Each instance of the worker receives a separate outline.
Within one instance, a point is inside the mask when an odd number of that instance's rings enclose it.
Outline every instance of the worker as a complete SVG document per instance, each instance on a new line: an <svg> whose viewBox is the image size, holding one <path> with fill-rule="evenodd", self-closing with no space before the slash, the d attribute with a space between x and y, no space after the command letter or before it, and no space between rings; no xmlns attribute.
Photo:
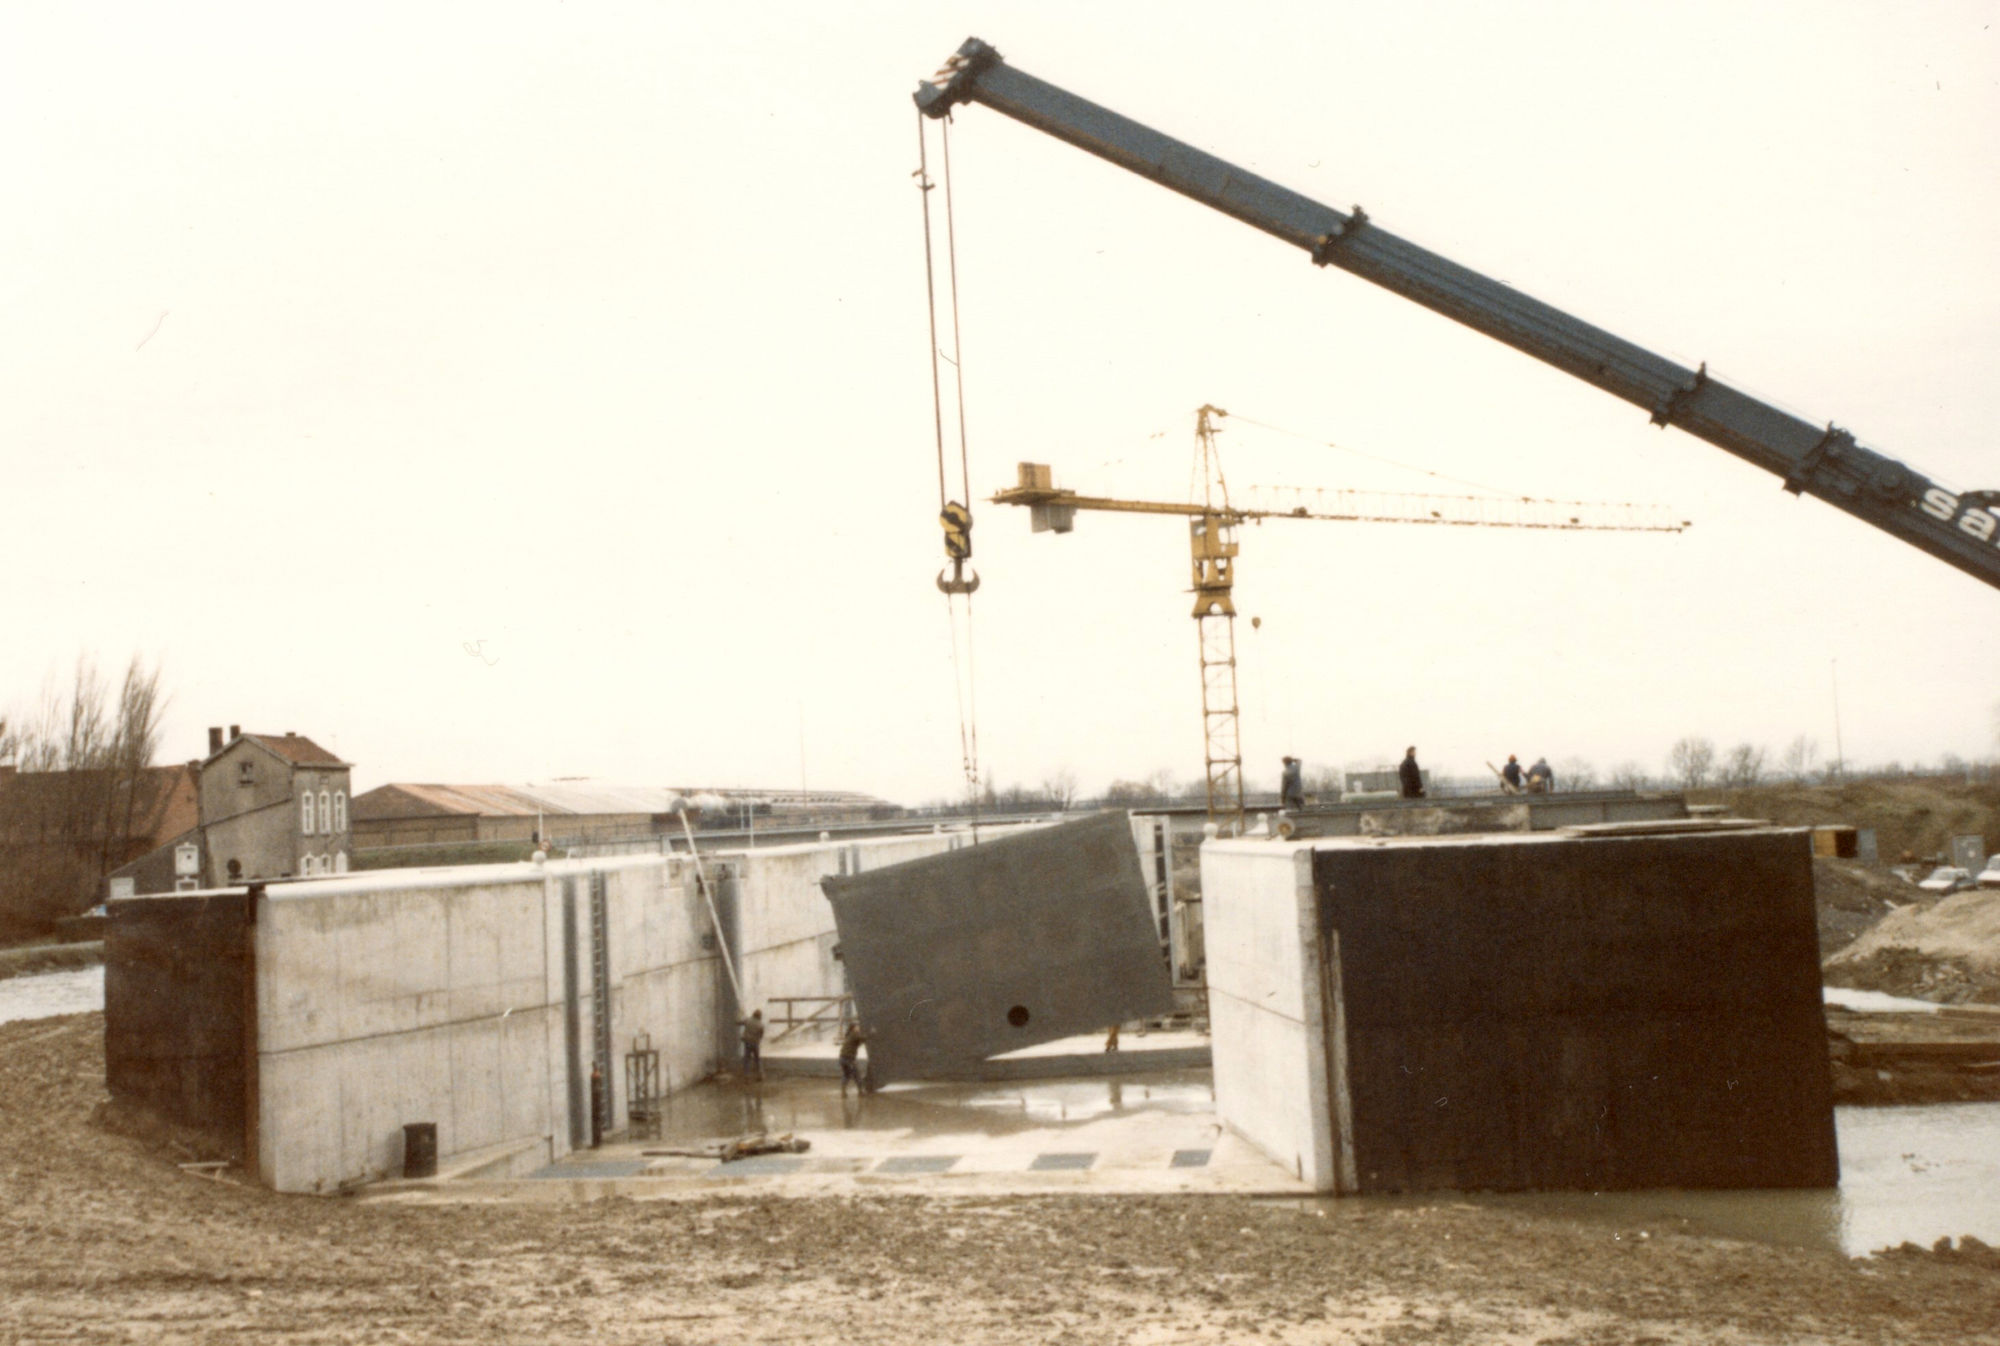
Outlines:
<svg viewBox="0 0 2000 1346"><path fill-rule="evenodd" d="M765 1026L760 1009L752 1012L750 1017L740 1022L743 1074L747 1078L754 1073L757 1079L762 1080L763 1074L761 1063L761 1044L765 1035Z"/></svg>
<svg viewBox="0 0 2000 1346"><path fill-rule="evenodd" d="M840 1044L839 1057L841 1076L841 1093L844 1098L850 1080L854 1084L857 1094L866 1091L858 1060L859 1053L866 1040L858 1021L850 1021Z"/></svg>
<svg viewBox="0 0 2000 1346"><path fill-rule="evenodd" d="M1503 783L1503 793L1519 793L1523 787L1523 772L1516 755L1509 753L1507 763L1500 773Z"/></svg>
<svg viewBox="0 0 2000 1346"><path fill-rule="evenodd" d="M1114 1023L1109 1026L1103 1050L1108 1053L1119 1051L1119 1036L1121 1024Z"/></svg>
<svg viewBox="0 0 2000 1346"><path fill-rule="evenodd" d="M1545 757L1540 757L1527 771L1527 790L1532 793L1545 793L1553 790L1555 775Z"/></svg>
<svg viewBox="0 0 2000 1346"><path fill-rule="evenodd" d="M1413 746L1406 748L1406 754L1398 770L1401 797L1408 799L1420 798L1425 796L1421 770L1416 757L1417 749Z"/></svg>
<svg viewBox="0 0 2000 1346"><path fill-rule="evenodd" d="M1286 756L1282 758L1283 770L1281 785L1281 808L1288 810L1303 809L1302 769L1300 760L1292 756Z"/></svg>

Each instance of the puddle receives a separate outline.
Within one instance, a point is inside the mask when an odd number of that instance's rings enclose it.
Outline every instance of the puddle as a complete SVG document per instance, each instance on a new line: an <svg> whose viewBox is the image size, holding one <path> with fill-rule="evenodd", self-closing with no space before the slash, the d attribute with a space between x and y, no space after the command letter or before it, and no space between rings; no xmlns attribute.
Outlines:
<svg viewBox="0 0 2000 1346"><path fill-rule="evenodd" d="M0 979L0 1023L102 1010L104 1006L104 966L100 964L90 967Z"/></svg>
<svg viewBox="0 0 2000 1346"><path fill-rule="evenodd" d="M2000 1246L2000 1104L1976 1103L1901 1107L1840 1107L1835 1114L1843 1184L1835 1191L1670 1191L1582 1193L1467 1194L1462 1199L1478 1205L1565 1216L1630 1237L1639 1233L1685 1232L1832 1250L1856 1257L1909 1241L1929 1248L1938 1238L1971 1235ZM1343 1198L1405 1205L1418 1198Z"/></svg>
<svg viewBox="0 0 2000 1346"><path fill-rule="evenodd" d="M1215 1105L1212 1084L1205 1069L1142 1073L1101 1079L1035 1081L1016 1084L894 1084L864 1099L850 1092L844 1098L824 1080L776 1079L759 1086L711 1083L671 1097L664 1108L659 1143L677 1146L761 1131L772 1133L846 1130L898 1133L914 1139L947 1136L1001 1137L1077 1126L1113 1117L1210 1115Z"/></svg>

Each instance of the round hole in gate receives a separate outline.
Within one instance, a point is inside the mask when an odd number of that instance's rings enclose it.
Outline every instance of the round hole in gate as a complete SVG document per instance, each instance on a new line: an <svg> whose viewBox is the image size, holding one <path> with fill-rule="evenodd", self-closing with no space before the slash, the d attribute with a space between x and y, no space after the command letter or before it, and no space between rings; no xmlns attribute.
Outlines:
<svg viewBox="0 0 2000 1346"><path fill-rule="evenodd" d="M1025 1027L1029 1023L1031 1015L1029 1011L1025 1006L1015 1005L1008 1010L1006 1016L1008 1023L1015 1028Z"/></svg>

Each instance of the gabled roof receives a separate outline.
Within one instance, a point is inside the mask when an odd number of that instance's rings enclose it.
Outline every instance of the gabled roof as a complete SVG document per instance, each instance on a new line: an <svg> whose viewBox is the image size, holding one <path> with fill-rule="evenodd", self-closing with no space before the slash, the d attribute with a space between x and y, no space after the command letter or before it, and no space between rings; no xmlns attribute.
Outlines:
<svg viewBox="0 0 2000 1346"><path fill-rule="evenodd" d="M622 785L577 777L518 786L397 783L382 785L353 799L351 816L358 821L435 816L670 815L683 808L726 803L784 804L795 807L876 806L884 802L855 792L754 791L726 788L707 789Z"/></svg>
<svg viewBox="0 0 2000 1346"><path fill-rule="evenodd" d="M207 758L203 765L229 751L238 743L246 740L254 743L294 766L321 767L351 767L351 763L346 762L308 738L289 733L283 735L243 733Z"/></svg>
<svg viewBox="0 0 2000 1346"><path fill-rule="evenodd" d="M532 816L538 812L561 812L544 806L520 791L503 785L460 785L396 783L380 786L356 796L351 803L351 817L357 821L433 816Z"/></svg>

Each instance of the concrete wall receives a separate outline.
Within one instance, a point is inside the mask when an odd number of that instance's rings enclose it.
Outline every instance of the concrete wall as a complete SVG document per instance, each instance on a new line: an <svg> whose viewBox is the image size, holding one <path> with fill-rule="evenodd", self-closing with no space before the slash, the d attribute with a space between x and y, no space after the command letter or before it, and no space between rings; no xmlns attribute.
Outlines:
<svg viewBox="0 0 2000 1346"><path fill-rule="evenodd" d="M253 902L255 1056L245 1064L254 1105L251 1142L263 1181L281 1191L324 1192L401 1173L405 1124L433 1123L441 1168L489 1159L502 1172L526 1172L591 1141L590 1071L604 1045L605 1131L625 1127L626 1056L642 1033L658 1053L661 1084L673 1092L705 1078L735 1055L734 1005L690 856L657 854L547 863L365 872L272 886ZM703 858L752 1008L774 995L838 995L843 991L832 914L818 880L970 845L965 834L929 834L849 843L764 849ZM599 1032L591 954L592 884L602 885L608 1018ZM218 895L243 902L241 889Z"/></svg>
<svg viewBox="0 0 2000 1346"><path fill-rule="evenodd" d="M1838 1182L1808 841L1804 832L1766 829L1623 836L1509 836L1298 843L1215 842L1204 848L1217 1106L1224 1121L1327 1191L1820 1187ZM1304 927L1291 929L1279 870L1310 856L1306 886ZM1332 1163L1315 1169L1302 1150L1323 1156L1322 1135L1332 1141Z"/></svg>
<svg viewBox="0 0 2000 1346"><path fill-rule="evenodd" d="M648 1033L666 1078L677 1088L712 1072L717 1054L716 954L704 948L686 859L649 859L382 872L291 884L266 891L255 908L258 1158L263 1181L281 1191L324 1191L400 1173L406 1123L434 1123L441 1165L490 1156L507 1172L528 1170L589 1141L588 1076L596 1040L587 900L594 875L602 875L609 967L609 1130L623 1125L624 1057L636 1033Z"/></svg>
<svg viewBox="0 0 2000 1346"><path fill-rule="evenodd" d="M1309 843L1210 842L1202 847L1202 884L1206 922L1208 995L1214 1082L1220 1119L1231 1129L1319 1191L1336 1188L1331 1104L1329 1100Z"/></svg>
<svg viewBox="0 0 2000 1346"><path fill-rule="evenodd" d="M175 1122L206 1133L224 1154L242 1155L250 1116L246 1101L249 907L241 890L192 896L170 895L122 900L109 904L105 938L106 1086L116 1099L143 1106Z"/></svg>

